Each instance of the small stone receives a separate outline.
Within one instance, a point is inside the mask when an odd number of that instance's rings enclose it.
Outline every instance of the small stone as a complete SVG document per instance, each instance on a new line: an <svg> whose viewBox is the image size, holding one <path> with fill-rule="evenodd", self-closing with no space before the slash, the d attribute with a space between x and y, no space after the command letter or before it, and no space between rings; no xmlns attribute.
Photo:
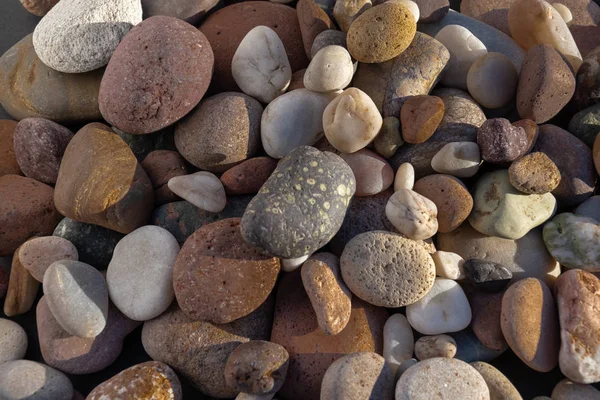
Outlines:
<svg viewBox="0 0 600 400"><path fill-rule="evenodd" d="M415 344L415 354L418 360L422 361L427 359L439 357L452 358L456 355L457 347L455 340L451 336L445 335L437 335L435 336L424 336L418 339Z"/></svg>
<svg viewBox="0 0 600 400"><path fill-rule="evenodd" d="M469 364L479 372L485 381L490 392L490 400L523 400L518 391L506 376L493 366L487 363L478 361Z"/></svg>
<svg viewBox="0 0 600 400"><path fill-rule="evenodd" d="M326 333L330 335L336 335L345 328L350 318L351 312L351 302L352 294L342 279L340 271L340 262L337 256L330 253L319 253L310 257L303 265L301 271L302 282L315 312L320 328Z"/></svg>
<svg viewBox="0 0 600 400"><path fill-rule="evenodd" d="M214 174L205 171L201 171L193 174L173 177L168 182L168 186L171 191L186 200L198 207L207 211L216 213L220 212L225 208L227 199L226 198L225 190L220 180Z"/></svg>
<svg viewBox="0 0 600 400"><path fill-rule="evenodd" d="M600 105L593 105L580 111L571 118L568 128L568 131L583 141L588 147L593 148L594 143L600 130Z"/></svg>
<svg viewBox="0 0 600 400"><path fill-rule="evenodd" d="M432 237L438 231L437 211L437 207L432 201L410 189L398 189L390 198L386 206L386 216L400 233L413 240L422 240Z"/></svg>
<svg viewBox="0 0 600 400"><path fill-rule="evenodd" d="M524 155L529 145L525 131L523 128L512 125L509 121L503 118L496 118L494 119L488 119L479 129L477 133L477 143L480 149L483 160L495 164L502 164L509 163Z"/></svg>
<svg viewBox="0 0 600 400"><path fill-rule="evenodd" d="M408 48L416 33L416 20L408 8L400 3L389 2L368 9L352 22L348 30L347 39L348 50L353 57L360 62L371 63L380 63L391 59L399 55Z"/></svg>
<svg viewBox="0 0 600 400"><path fill-rule="evenodd" d="M539 372L548 372L556 366L558 361L559 337L559 325L554 300L550 290L543 282L535 278L526 278L515 283L508 288L504 295L502 302L501 325L503 334L514 353L529 367Z"/></svg>
<svg viewBox="0 0 600 400"><path fill-rule="evenodd" d="M313 40L311 49L310 58L314 58L317 53L323 48L328 46L335 45L347 48L346 39L346 34L342 31L334 29L328 29L319 33Z"/></svg>
<svg viewBox="0 0 600 400"><path fill-rule="evenodd" d="M255 157L247 160L229 169L221 175L220 180L224 187L226 194L231 195L256 194L275 169L277 165L276 161L269 157Z"/></svg>
<svg viewBox="0 0 600 400"><path fill-rule="evenodd" d="M108 398L130 398L134 399L141 398L161 398L173 400L183 400L181 384L175 372L167 365L162 362L151 361L135 365L124 370L108 380L102 383L91 391L86 400L100 400Z"/></svg>
<svg viewBox="0 0 600 400"><path fill-rule="evenodd" d="M143 15L145 19L157 15L164 15L174 17L185 21L192 25L197 26L200 21L210 12L221 7L220 1L216 0L173 0L166 2L159 0L142 0Z"/></svg>
<svg viewBox="0 0 600 400"><path fill-rule="evenodd" d="M500 264L489 261L477 259L469 259L464 264L464 269L467 279L476 285L476 287L488 292L498 292L503 290L512 278L512 273L507 268Z"/></svg>
<svg viewBox="0 0 600 400"><path fill-rule="evenodd" d="M396 308L408 305L416 302L428 293L433 284L435 276L435 266L432 259L423 246L417 242L404 238L400 235L381 231L374 231L361 234L353 238L346 246L340 259L342 275L344 281L355 295L372 304L382 307Z"/></svg>
<svg viewBox="0 0 600 400"><path fill-rule="evenodd" d="M4 306L3 311L6 316L11 317L27 313L34 303L40 284L37 280L32 277L28 270L24 268L20 262L18 257L13 257L12 262Z"/></svg>
<svg viewBox="0 0 600 400"><path fill-rule="evenodd" d="M481 157L479 147L477 143L469 142L453 142L447 144L435 154L431 161L431 166L435 171L443 174L447 174L461 178L471 177L477 174L481 163Z"/></svg>
<svg viewBox="0 0 600 400"><path fill-rule="evenodd" d="M227 385L232 388L246 393L259 395L276 393L281 387L285 380L288 368L289 360L289 355L285 348L277 344L266 341L254 340L239 345L228 357L224 372Z"/></svg>
<svg viewBox="0 0 600 400"><path fill-rule="evenodd" d="M465 260L459 255L455 253L443 251L436 251L432 255L436 268L436 274L438 277L455 280L461 280L465 278L464 264Z"/></svg>
<svg viewBox="0 0 600 400"><path fill-rule="evenodd" d="M450 9L450 5L448 0L414 0L417 5L418 5L420 13L420 17L418 22L423 23L430 23L437 22L443 19L446 15Z"/></svg>
<svg viewBox="0 0 600 400"><path fill-rule="evenodd" d="M68 240L60 237L52 236L34 238L24 243L15 254L15 256L23 267L28 270L32 277L42 283L46 271L51 264L57 261L64 260L69 260L78 261L79 257L76 247Z"/></svg>
<svg viewBox="0 0 600 400"><path fill-rule="evenodd" d="M387 159L393 156L399 147L405 144L400 131L400 122L398 118L394 117L387 117L383 119L381 130L375 138L373 142L376 151L383 157Z"/></svg>
<svg viewBox="0 0 600 400"><path fill-rule="evenodd" d="M308 57L312 59L311 52L311 48L316 37L322 32L326 30L335 28L335 26L330 19L326 12L320 8L318 4L312 0L300 0L296 5L296 11L298 15L298 20L305 52Z"/></svg>
<svg viewBox="0 0 600 400"><path fill-rule="evenodd" d="M600 196L592 196L578 206L574 211L575 214L595 219L600 222Z"/></svg>
<svg viewBox="0 0 600 400"><path fill-rule="evenodd" d="M0 365L6 362L17 360L24 358L27 350L28 342L27 335L24 329L17 323L7 319L0 318Z"/></svg>
<svg viewBox="0 0 600 400"><path fill-rule="evenodd" d="M73 398L74 390L72 385L68 377L59 371L43 364L27 360L16 360L6 362L0 365L0 398L9 400L18 399L40 400L61 399L69 400Z"/></svg>
<svg viewBox="0 0 600 400"><path fill-rule="evenodd" d="M355 196L371 196L382 192L390 187L394 180L394 174L393 170L386 160L377 154L367 149L362 149L354 153L348 154L341 153L340 157L349 165L352 170L356 180L356 189Z"/></svg>
<svg viewBox="0 0 600 400"><path fill-rule="evenodd" d="M378 354L370 352L359 352L343 356L332 363L327 370L323 378L321 389L321 398L335 400L355 399L374 398L382 400L390 400L394 399L394 374L385 361L383 357Z"/></svg>
<svg viewBox="0 0 600 400"><path fill-rule="evenodd" d="M557 167L546 154L540 152L536 152L527 155L512 163L508 171L511 185L521 192L531 194L543 194L551 192L558 187L561 179L561 174Z"/></svg>
<svg viewBox="0 0 600 400"><path fill-rule="evenodd" d="M387 364L396 374L406 361L410 360L413 354L415 342L412 329L405 316L399 313L389 316L383 328L383 356Z"/></svg>
<svg viewBox="0 0 600 400"><path fill-rule="evenodd" d="M148 176L154 188L155 206L159 206L171 202L181 199L169 189L167 184L169 179L176 176L188 175L188 170L184 159L177 151L165 150L156 150L149 153L143 160L141 164Z"/></svg>
<svg viewBox="0 0 600 400"><path fill-rule="evenodd" d="M350 84L354 73L354 67L350 55L344 47L333 45L323 48L316 53L306 71L303 80L305 88L312 91L323 92L341 90ZM303 1L313 1L311 0L300 0Z"/></svg>
<svg viewBox="0 0 600 400"><path fill-rule="evenodd" d="M359 16L367 10L371 8L373 4L371 0L341 0L335 2L333 13L337 23L343 32L347 33L353 21Z"/></svg>
<svg viewBox="0 0 600 400"><path fill-rule="evenodd" d="M514 97L516 93L519 77L518 72L509 58L501 53L491 52L483 55L474 61L469 69L466 82L469 92L478 103L487 108L499 108L508 104Z"/></svg>
<svg viewBox="0 0 600 400"><path fill-rule="evenodd" d="M409 163L403 163L397 170L394 182L394 191L397 191L401 189L405 189L412 190L414 186L415 176L415 172L413 166Z"/></svg>
<svg viewBox="0 0 600 400"><path fill-rule="evenodd" d="M469 296L469 300L472 311L472 318L471 327L473 332L479 341L487 348L500 352L506 350L508 346L502 332L501 323L501 317L502 299L505 291L493 293L488 293L481 291L472 291Z"/></svg>
<svg viewBox="0 0 600 400"><path fill-rule="evenodd" d="M26 10L35 15L39 17L43 17L45 15L57 4L59 0L20 0L21 3Z"/></svg>
<svg viewBox="0 0 600 400"><path fill-rule="evenodd" d="M0 120L0 176L12 174L17 175L23 175L19 167L15 154L13 142L14 142L14 134L17 124L17 122L9 120Z"/></svg>
<svg viewBox="0 0 600 400"><path fill-rule="evenodd" d="M409 97L404 103L401 109L401 113L402 135L405 142L415 144L423 143L431 137L441 122L444 114L444 103L439 97L431 96L422 95Z"/></svg>
<svg viewBox="0 0 600 400"><path fill-rule="evenodd" d="M244 93L257 99L264 103L269 103L278 96L284 93L291 81L292 71L283 43L275 31L268 27L260 25L249 31L240 43L231 61L231 72L236 83Z"/></svg>
<svg viewBox="0 0 600 400"><path fill-rule="evenodd" d="M552 400L594 400L600 397L600 392L591 385L586 385L573 382L567 379L562 379L555 387L552 393Z"/></svg>
<svg viewBox="0 0 600 400"><path fill-rule="evenodd" d="M527 149L524 154L530 153L533 149L537 141L539 133L539 128L537 124L533 121L528 119L524 119L512 123L513 126L524 128L527 137L528 145Z"/></svg>
<svg viewBox="0 0 600 400"><path fill-rule="evenodd" d="M367 146L377 135L381 128L383 120L375 105L369 96L362 91L356 88L348 88L329 103L325 109L323 115L323 126L325 134L329 142L338 150L345 153L353 153Z"/></svg>

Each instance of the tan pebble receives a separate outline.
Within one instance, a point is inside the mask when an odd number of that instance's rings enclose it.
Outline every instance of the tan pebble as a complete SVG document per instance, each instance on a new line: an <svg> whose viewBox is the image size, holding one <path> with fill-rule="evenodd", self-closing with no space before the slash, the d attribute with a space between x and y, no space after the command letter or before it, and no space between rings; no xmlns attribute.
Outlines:
<svg viewBox="0 0 600 400"><path fill-rule="evenodd" d="M490 52L478 58L471 66L467 75L467 87L471 95L481 106L489 108L499 108L504 106L510 102L515 96L519 77L518 72L509 58L502 53Z"/></svg>
<svg viewBox="0 0 600 400"><path fill-rule="evenodd" d="M550 158L543 153L539 152L535 152L527 155L512 163L509 169L509 178L511 185L521 192L532 194L543 194L551 192L559 185L561 178L560 172L558 168Z"/></svg>
<svg viewBox="0 0 600 400"><path fill-rule="evenodd" d="M437 211L437 207L432 201L410 189L398 189L390 198L386 206L385 212L387 217L394 226L400 233L413 240L422 240L432 237L438 231Z"/></svg>
<svg viewBox="0 0 600 400"><path fill-rule="evenodd" d="M404 103L401 109L401 116L402 134L403 138L407 143L416 144L422 143L426 141L432 136L442 120L444 113L444 103L440 97L424 95L409 97Z"/></svg>
<svg viewBox="0 0 600 400"><path fill-rule="evenodd" d="M412 190L414 186L415 178L415 171L413 166L409 163L403 163L397 170L394 182L394 191L402 189L407 189Z"/></svg>
<svg viewBox="0 0 600 400"><path fill-rule="evenodd" d="M436 266L436 275L439 277L455 280L464 279L466 276L463 268L465 260L461 256L455 253L444 251L437 251L431 255Z"/></svg>
<svg viewBox="0 0 600 400"><path fill-rule="evenodd" d="M452 358L456 355L457 347L456 341L450 335L440 334L442 335L430 336L424 336L418 339L415 345L415 354L418 360L422 361L426 359L438 357Z"/></svg>
<svg viewBox="0 0 600 400"><path fill-rule="evenodd" d="M304 86L309 90L319 92L325 92L343 89L351 82L354 71L354 67L350 55L346 49L340 46L333 45L322 48L314 57L308 67L304 75Z"/></svg>

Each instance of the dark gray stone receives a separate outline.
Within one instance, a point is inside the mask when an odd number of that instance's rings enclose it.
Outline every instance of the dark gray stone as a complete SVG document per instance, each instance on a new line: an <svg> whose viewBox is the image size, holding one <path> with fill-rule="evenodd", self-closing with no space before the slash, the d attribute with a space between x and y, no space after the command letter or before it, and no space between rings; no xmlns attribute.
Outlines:
<svg viewBox="0 0 600 400"><path fill-rule="evenodd" d="M468 280L475 284L477 288L489 292L498 292L504 290L512 278L512 273L503 265L489 261L478 259L470 259L465 262L464 269Z"/></svg>

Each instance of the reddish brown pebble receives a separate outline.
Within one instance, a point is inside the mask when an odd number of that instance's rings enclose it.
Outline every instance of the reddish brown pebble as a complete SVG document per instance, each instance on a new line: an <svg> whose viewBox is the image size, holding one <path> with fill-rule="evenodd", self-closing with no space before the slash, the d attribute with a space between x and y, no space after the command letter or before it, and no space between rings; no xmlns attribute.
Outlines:
<svg viewBox="0 0 600 400"><path fill-rule="evenodd" d="M531 152L537 141L539 133L539 127L533 120L524 119L512 123L512 125L516 127L520 127L524 129L527 139L528 145L525 151L525 154Z"/></svg>
<svg viewBox="0 0 600 400"><path fill-rule="evenodd" d="M55 236L46 236L32 239L26 242L15 252L15 256L37 281L43 282L44 275L49 266L56 261L65 260L78 260L78 252L74 245L69 241L61 237Z"/></svg>
<svg viewBox="0 0 600 400"><path fill-rule="evenodd" d="M326 30L334 28L334 25L326 13L313 0L299 0L296 6L296 9L305 52L307 57L311 58L311 50L314 40L318 34Z"/></svg>
<svg viewBox="0 0 600 400"><path fill-rule="evenodd" d="M12 317L23 314L30 310L35 300L40 283L32 277L28 270L20 263L18 257L14 257L12 263L8 288L4 305L4 314L9 317Z"/></svg>
<svg viewBox="0 0 600 400"><path fill-rule="evenodd" d="M178 152L167 150L157 150L149 153L141 163L151 182L154 188L155 198L155 207L181 199L168 188L167 183L172 177L186 175L189 173L184 159Z"/></svg>
<svg viewBox="0 0 600 400"><path fill-rule="evenodd" d="M421 95L409 97L404 103L401 109L401 115L402 136L405 142L416 144L422 143L428 140L433 134L441 122L444 115L444 104L441 98L434 96Z"/></svg>
<svg viewBox="0 0 600 400"><path fill-rule="evenodd" d="M362 149L351 154L343 153L339 156L349 165L353 172L356 180L356 189L355 196L371 196L383 192L391 186L394 180L394 172L392 168L386 160L378 154L368 149Z"/></svg>
<svg viewBox="0 0 600 400"><path fill-rule="evenodd" d="M17 122L9 120L0 120L0 176L11 174L22 175L22 173L17 162L14 150L13 139L14 132L17 125Z"/></svg>
<svg viewBox="0 0 600 400"><path fill-rule="evenodd" d="M469 297L472 313L471 327L474 333L482 344L491 349L499 351L505 350L508 346L501 329L501 310L502 300L504 292L493 293L479 292L473 292Z"/></svg>
<svg viewBox="0 0 600 400"><path fill-rule="evenodd" d="M524 129L520 127L512 125L507 119L501 118L487 119L477 131L477 140L483 160L495 164L503 164L512 162L524 154L529 146L529 141Z"/></svg>
<svg viewBox="0 0 600 400"><path fill-rule="evenodd" d="M257 193L275 169L277 165L277 161L269 157L257 157L245 161L236 166L232 167L223 174L220 179L228 195L233 195L252 194Z"/></svg>

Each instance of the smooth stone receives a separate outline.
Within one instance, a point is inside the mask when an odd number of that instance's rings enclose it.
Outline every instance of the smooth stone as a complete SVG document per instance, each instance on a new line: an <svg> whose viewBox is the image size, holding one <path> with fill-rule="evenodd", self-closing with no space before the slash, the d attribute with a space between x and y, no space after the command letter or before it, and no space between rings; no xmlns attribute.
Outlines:
<svg viewBox="0 0 600 400"><path fill-rule="evenodd" d="M168 187L171 191L185 200L204 210L215 213L223 211L226 205L226 197L225 190L220 180L214 174L205 171L201 171L193 174L178 176L169 179L168 183Z"/></svg>
<svg viewBox="0 0 600 400"><path fill-rule="evenodd" d="M600 391L591 385L578 384L567 379L563 379L557 384L552 392L552 400L595 400L600 398Z"/></svg>
<svg viewBox="0 0 600 400"><path fill-rule="evenodd" d="M322 32L329 29L335 29L335 24L330 19L326 12L314 1L310 0L301 0L296 4L296 8L304 49L307 57L312 58L311 51L313 43L316 37Z"/></svg>
<svg viewBox="0 0 600 400"><path fill-rule="evenodd" d="M371 304L382 307L395 308L415 303L429 292L434 282L435 274L435 265L425 248L417 242L393 233L381 231L361 233L348 242L340 258L342 276L346 284L355 295Z"/></svg>
<svg viewBox="0 0 600 400"><path fill-rule="evenodd" d="M444 103L445 112L439 127L455 127L460 130L473 130L474 133L487 119L484 113L476 102L467 92L453 88L440 88L433 91L432 94L441 98Z"/></svg>
<svg viewBox="0 0 600 400"><path fill-rule="evenodd" d="M426 400L434 398L442 393L445 398L453 398L465 400L490 400L490 394L486 383L482 376L475 369L465 362L451 358L433 358L418 363L408 369L400 378L396 387L396 400Z"/></svg>
<svg viewBox="0 0 600 400"><path fill-rule="evenodd" d="M168 180L176 176L188 175L189 174L185 159L176 151L168 150L156 150L149 153L140 164L147 174L154 188L155 207L156 206L179 200L179 196L175 195L168 187Z"/></svg>
<svg viewBox="0 0 600 400"><path fill-rule="evenodd" d="M554 213L556 209L556 199L550 192L542 195L521 193L510 184L508 170L499 170L482 175L476 183L473 196L474 200L473 212L469 215L469 222L475 229L487 235L516 240L522 238L531 230L547 221Z"/></svg>
<svg viewBox="0 0 600 400"><path fill-rule="evenodd" d="M466 82L468 90L475 100L484 107L489 108L500 108L508 104L514 97L516 93L519 78L519 74L509 58L501 53L491 52L481 56L474 61L468 71Z"/></svg>
<svg viewBox="0 0 600 400"><path fill-rule="evenodd" d="M492 365L484 362L474 362L469 364L479 372L485 381L490 392L490 400L523 400L519 392L506 376Z"/></svg>
<svg viewBox="0 0 600 400"><path fill-rule="evenodd" d="M385 323L383 330L383 356L387 364L396 374L404 363L412 358L415 343L412 329L406 318L403 314L398 313L390 316Z"/></svg>
<svg viewBox="0 0 600 400"><path fill-rule="evenodd" d="M24 358L27 350L28 342L27 335L24 329L17 323L7 319L0 318L0 365L6 362L17 360Z"/></svg>
<svg viewBox="0 0 600 400"><path fill-rule="evenodd" d="M434 202L412 190L408 189L398 189L390 198L385 209L386 215L390 221L399 232L409 238L415 240L422 240L432 237L438 231L437 208Z"/></svg>
<svg viewBox="0 0 600 400"><path fill-rule="evenodd" d="M338 257L330 253L317 253L309 258L302 266L301 273L302 281L307 294L310 300L318 321L319 327L326 333L330 335L336 335L342 331L346 326L350 318L351 312L351 302L352 294L342 279L340 269L340 262Z"/></svg>
<svg viewBox="0 0 600 400"><path fill-rule="evenodd" d="M415 171L413 166L409 163L403 163L398 169L395 176L394 183L394 191L397 191L401 189L405 189L412 190L414 186L415 178Z"/></svg>
<svg viewBox="0 0 600 400"><path fill-rule="evenodd" d="M185 0L171 0L167 1L161 0L141 0L144 19L157 15L165 15L181 19L195 26L210 12L222 6L222 0L195 0L191 1Z"/></svg>
<svg viewBox="0 0 600 400"><path fill-rule="evenodd" d="M99 95L99 103L103 118L112 125L127 133L144 134L155 132L174 123L190 112L200 101L208 88L211 77L214 58L210 44L204 34L182 20L165 16L154 16L135 26L118 47L111 58L103 77Z"/></svg>
<svg viewBox="0 0 600 400"><path fill-rule="evenodd" d="M255 340L268 340L272 318L273 302L269 300L252 313L229 324L215 325L207 322L191 320L174 304L169 310L153 320L145 321L142 333L142 343L146 352L153 360L163 362L175 370L178 375L186 379L203 394L213 397L224 398L233 398L239 391L229 387L226 382L224 373L227 360L230 355L240 344Z"/></svg>
<svg viewBox="0 0 600 400"><path fill-rule="evenodd" d="M447 144L439 150L431 160L431 167L437 172L450 175L461 178L467 178L476 175L481 164L481 156L479 147L477 143L469 142L455 142Z"/></svg>
<svg viewBox="0 0 600 400"><path fill-rule="evenodd" d="M303 265L312 255L313 254L309 254L304 256L290 259L280 259L281 265L281 270L285 272L291 272L297 269Z"/></svg>
<svg viewBox="0 0 600 400"><path fill-rule="evenodd" d="M320 151L312 147L303 146L295 149L279 163L274 172L248 206L242 219L242 236L246 242L281 258L297 258L314 252L330 241L340 228L356 186L354 176L349 166L338 156L332 153Z"/></svg>
<svg viewBox="0 0 600 400"><path fill-rule="evenodd" d="M43 17L49 11L57 4L59 0L20 0L21 3L26 10L35 15L39 17Z"/></svg>
<svg viewBox="0 0 600 400"><path fill-rule="evenodd" d="M436 174L424 177L415 182L414 191L431 200L437 207L438 232L446 233L451 232L459 227L467 218L473 208L473 198L465 186L459 179L449 175Z"/></svg>
<svg viewBox="0 0 600 400"><path fill-rule="evenodd" d="M346 49L347 48L346 39L346 34L342 31L334 29L326 29L318 34L314 39L312 43L310 55L311 60L318 52L325 47L329 46L334 45L340 46Z"/></svg>
<svg viewBox="0 0 600 400"><path fill-rule="evenodd" d="M338 151L345 153L353 153L367 146L376 137L380 130L383 122L382 118L371 98L365 93L359 89L355 88L348 88L330 102L324 110L322 120L324 132L327 139Z"/></svg>
<svg viewBox="0 0 600 400"><path fill-rule="evenodd" d="M378 354L370 352L358 352L343 356L332 363L328 368L323 378L321 389L321 398L335 400L355 400L369 398L374 398L382 400L394 400L394 374L390 367L386 364L384 358Z"/></svg>
<svg viewBox="0 0 600 400"><path fill-rule="evenodd" d="M493 293L488 293L481 291L474 291L468 296L472 311L472 317L471 328L474 334L483 345L488 348L497 351L503 351L509 347L502 332L501 323L501 310L504 291Z"/></svg>
<svg viewBox="0 0 600 400"><path fill-rule="evenodd" d="M569 122L568 131L583 141L588 147L592 148L596 138L600 130L600 105L593 105L580 111L573 116Z"/></svg>
<svg viewBox="0 0 600 400"><path fill-rule="evenodd" d="M256 194L275 169L278 163L273 159L268 157L257 157L248 159L229 169L221 175L220 180L224 187L226 194L231 195Z"/></svg>
<svg viewBox="0 0 600 400"><path fill-rule="evenodd" d="M0 256L11 256L18 247L32 237L37 236L46 236L51 234L60 219L60 215L55 207L53 199L54 191L52 187L32 179L16 175L3 175L0 180L0 218Z"/></svg>
<svg viewBox="0 0 600 400"><path fill-rule="evenodd" d="M525 131L522 127L512 125L507 119L500 118L489 119L482 124L477 133L477 143L481 151L482 160L494 164L504 164L513 162L524 154L529 145Z"/></svg>
<svg viewBox="0 0 600 400"><path fill-rule="evenodd" d="M595 219L600 222L600 196L592 196L578 206L574 211L575 214Z"/></svg>
<svg viewBox="0 0 600 400"><path fill-rule="evenodd" d="M27 118L20 121L15 128L13 139L15 156L21 170L25 176L49 184L54 184L56 181L63 154L69 142L73 138L73 133L68 129L52 121L39 118Z"/></svg>
<svg viewBox="0 0 600 400"><path fill-rule="evenodd" d="M301 88L287 93L277 98L266 107L262 115L261 124L261 138L263 147L266 153L273 158L279 159L284 157L297 147L315 144L323 135L324 131L323 114L327 107L336 94L317 93Z"/></svg>
<svg viewBox="0 0 600 400"><path fill-rule="evenodd" d="M347 33L353 21L364 12L373 6L372 0L339 0L341 1L336 1L333 10L333 15L337 24L343 32Z"/></svg>
<svg viewBox="0 0 600 400"><path fill-rule="evenodd" d="M540 152L536 152L527 155L512 163L509 169L509 180L512 186L522 192L530 194L543 194L551 192L558 187L561 179L561 175L559 169L546 154Z"/></svg>
<svg viewBox="0 0 600 400"><path fill-rule="evenodd" d="M593 272L600 271L600 253L597 246L600 236L600 222L595 219L570 213L563 213L557 215L544 226L543 233L544 242L549 251L556 260L562 265L567 268L578 268Z"/></svg>
<svg viewBox="0 0 600 400"><path fill-rule="evenodd" d="M418 21L420 23L430 23L437 22L441 20L447 15L450 5L448 0L412 0L418 5L420 17Z"/></svg>
<svg viewBox="0 0 600 400"><path fill-rule="evenodd" d="M432 358L440 357L453 358L457 350L457 346L455 340L450 336L441 334L443 335L429 336L424 336L418 339L415 343L415 354L418 360L421 361Z"/></svg>
<svg viewBox="0 0 600 400"><path fill-rule="evenodd" d="M396 372L395 377L396 382L397 382L404 372L409 368L413 366L419 362L414 358L410 358L402 363Z"/></svg>
<svg viewBox="0 0 600 400"><path fill-rule="evenodd" d="M183 400L181 384L175 372L167 365L163 363L154 361L144 362L130 367L97 386L91 391L85 400L95 400L129 398L133 399L146 398L177 400Z"/></svg>
<svg viewBox="0 0 600 400"><path fill-rule="evenodd" d="M455 253L443 251L436 251L432 255L436 268L436 274L438 277L455 280L460 280L465 278L464 264L465 260L459 255Z"/></svg>
<svg viewBox="0 0 600 400"><path fill-rule="evenodd" d="M501 350L494 350L485 346L471 330L467 329L459 332L450 334L457 343L457 352L454 358L469 363L477 361L490 362L492 361L504 353L505 349Z"/></svg>
<svg viewBox="0 0 600 400"><path fill-rule="evenodd" d="M401 134L400 122L398 118L394 117L385 117L382 122L382 126L378 134L373 141L374 148L381 156L387 159L393 156L399 147L403 145L404 141Z"/></svg>
<svg viewBox="0 0 600 400"><path fill-rule="evenodd" d="M17 121L7 120L0 120L0 176L12 174L17 175L23 175L18 164L15 153L13 144L14 140L14 133L17 125Z"/></svg>
<svg viewBox="0 0 600 400"><path fill-rule="evenodd" d="M576 85L574 74L559 52L550 46L541 44L531 47L527 53L521 69L516 99L518 112L521 118L531 119L538 124L546 122L558 114L573 96Z"/></svg>
<svg viewBox="0 0 600 400"><path fill-rule="evenodd" d="M404 103L401 108L400 117L402 128L402 136L405 142L413 144L418 144L427 141L433 134L442 120L444 113L444 103L439 97L433 96L420 95L409 97Z"/></svg>
<svg viewBox="0 0 600 400"><path fill-rule="evenodd" d="M600 49L596 48L585 57L581 66L576 75L576 88L572 100L577 110L582 110L588 107L590 107L600 102L600 96L598 91L600 88ZM595 4L594 2L589 5Z"/></svg>
<svg viewBox="0 0 600 400"><path fill-rule="evenodd" d="M122 350L125 337L130 334L140 323L126 318L111 302L109 306L106 327L96 338L84 338L72 335L64 330L52 314L48 305L46 296L43 296L37 304L36 315L37 329L41 353L45 363L66 373L78 375L95 373L103 370L113 363L119 356Z"/></svg>
<svg viewBox="0 0 600 400"><path fill-rule="evenodd" d="M13 257L9 275L8 285L3 309L4 313L7 317L13 317L27 313L34 303L40 284L19 261L18 257Z"/></svg>
<svg viewBox="0 0 600 400"><path fill-rule="evenodd" d="M64 260L69 260L78 261L79 255L77 250L73 243L66 239L55 236L47 236L43 237L37 237L29 240L23 244L15 254L22 266L27 269L33 278L42 283L46 271L51 264L57 261Z"/></svg>
<svg viewBox="0 0 600 400"><path fill-rule="evenodd" d="M291 80L292 70L283 43L275 31L268 27L260 25L254 28L245 35L234 54L231 63L231 73L236 83L244 93L264 103L269 103L277 97L285 92Z"/></svg>
<svg viewBox="0 0 600 400"><path fill-rule="evenodd" d="M393 170L387 161L379 155L368 149L362 149L354 153L348 154L341 153L340 157L349 165L353 172L356 180L356 187L355 196L371 196L383 192L391 186L394 180L394 174Z"/></svg>
<svg viewBox="0 0 600 400"><path fill-rule="evenodd" d="M83 222L98 225L124 233L128 233L148 222L153 206L153 187L147 175L125 142L108 127L99 123L92 123L81 128L70 142L64 154L55 188L54 202L58 211L64 216ZM135 210L131 208L131 204L136 204Z"/></svg>
<svg viewBox="0 0 600 400"><path fill-rule="evenodd" d="M467 279L474 284L479 289L489 292L497 292L502 291L513 277L511 272L507 268L500 264L489 261L477 259L470 259L465 262L463 266L465 273Z"/></svg>
<svg viewBox="0 0 600 400"><path fill-rule="evenodd" d="M502 301L501 324L502 331L507 342L515 354L529 367L539 372L549 372L558 364L559 334L559 324L553 296L548 286L538 279L534 278L526 278L515 283L509 287L505 293Z"/></svg>
<svg viewBox="0 0 600 400"><path fill-rule="evenodd" d="M240 344L228 357L224 372L226 381L229 387L246 393L260 395L276 393L284 383L288 368L289 362L289 355L285 348L277 344L266 341L257 340Z"/></svg>
<svg viewBox="0 0 600 400"><path fill-rule="evenodd" d="M98 120L102 118L99 108L98 99L99 90L104 71L102 69L80 74L67 74L56 71L42 63L34 51L32 40L32 35L28 35L16 44L0 57L0 104L14 119L19 120L30 117L45 118L60 123L77 123Z"/></svg>
<svg viewBox="0 0 600 400"><path fill-rule="evenodd" d="M460 25L446 25L435 35L435 39L444 45L450 53L450 59L447 67L441 76L440 82L447 87L452 87L465 90L467 89L467 75L472 64L480 57L487 53L487 48L478 38L465 27Z"/></svg>
<svg viewBox="0 0 600 400"><path fill-rule="evenodd" d="M326 92L330 91L341 90L350 84L354 73L354 68L351 57L347 50L343 47L335 45L331 45L325 47L318 51L312 59L304 75L303 82L306 89L317 92ZM301 0L304 1L312 1L310 0Z"/></svg>
<svg viewBox="0 0 600 400"><path fill-rule="evenodd" d="M53 368L37 362L26 360L15 360L6 362L0 365L0 398L8 400L17 400L21 399L36 400L69 400L73 398L74 394L74 390L72 384L67 376Z"/></svg>
<svg viewBox="0 0 600 400"><path fill-rule="evenodd" d="M419 332L426 335L434 335L451 332L457 332L467 327L471 321L471 311L469 303L463 290L458 283L452 280L441 278L436 278L432 288L421 299L414 303L407 306L406 311L407 319L412 327Z"/></svg>

